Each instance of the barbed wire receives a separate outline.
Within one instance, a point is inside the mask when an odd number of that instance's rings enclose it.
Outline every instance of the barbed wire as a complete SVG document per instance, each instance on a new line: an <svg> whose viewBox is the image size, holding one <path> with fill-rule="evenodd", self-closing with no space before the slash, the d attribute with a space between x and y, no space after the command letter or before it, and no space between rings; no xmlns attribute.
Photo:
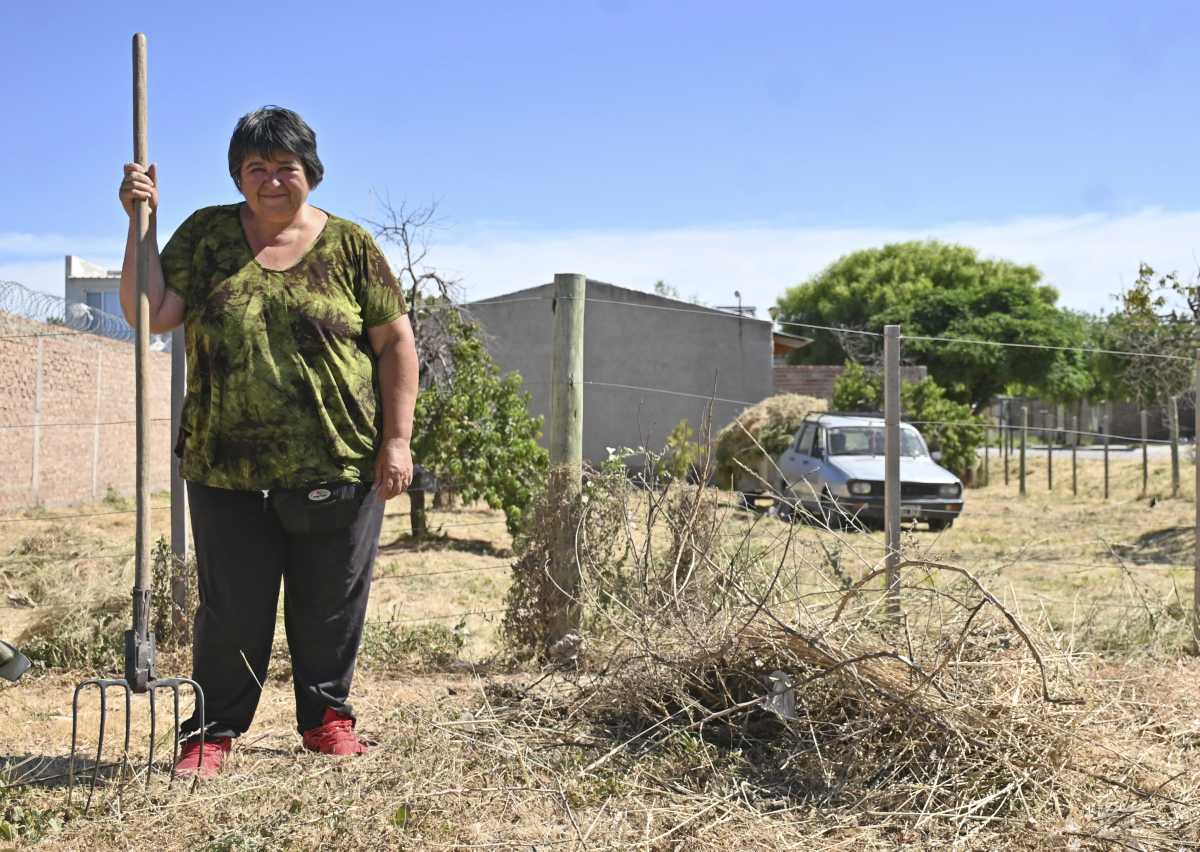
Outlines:
<svg viewBox="0 0 1200 852"><path fill-rule="evenodd" d="M83 303L68 303L62 297L30 290L17 282L0 280L0 330L23 327L24 323L13 322L13 318L55 326L66 327L69 331L38 333L21 331L0 335L0 339L49 336L61 336L73 334L92 334L123 342L135 342L137 331L122 318ZM171 346L171 334L151 334L151 349L167 352Z"/></svg>

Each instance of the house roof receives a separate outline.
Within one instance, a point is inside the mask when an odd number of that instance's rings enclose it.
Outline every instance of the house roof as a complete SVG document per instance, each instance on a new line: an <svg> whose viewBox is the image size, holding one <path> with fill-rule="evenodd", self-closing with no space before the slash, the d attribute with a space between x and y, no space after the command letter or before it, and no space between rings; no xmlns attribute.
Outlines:
<svg viewBox="0 0 1200 852"><path fill-rule="evenodd" d="M731 318L750 323L759 323L771 326L774 322L769 319L760 319L663 296L656 293L632 289L588 278L587 283L588 294L587 300L591 302L615 301L624 303L641 304L656 309L662 309L690 313L699 313ZM504 302L544 294L548 297L554 286L553 282L467 303L467 306Z"/></svg>
<svg viewBox="0 0 1200 852"><path fill-rule="evenodd" d="M812 343L812 338L802 336L779 331L773 331L773 339L775 354L781 355L791 351L803 348Z"/></svg>

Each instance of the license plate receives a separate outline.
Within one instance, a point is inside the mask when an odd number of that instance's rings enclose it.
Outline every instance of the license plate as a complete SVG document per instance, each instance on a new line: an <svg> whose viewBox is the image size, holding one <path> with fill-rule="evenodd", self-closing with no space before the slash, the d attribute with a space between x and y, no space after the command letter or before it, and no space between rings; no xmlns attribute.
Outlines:
<svg viewBox="0 0 1200 852"><path fill-rule="evenodd" d="M914 506L901 506L900 513L901 518L913 519L919 517L920 509Z"/></svg>

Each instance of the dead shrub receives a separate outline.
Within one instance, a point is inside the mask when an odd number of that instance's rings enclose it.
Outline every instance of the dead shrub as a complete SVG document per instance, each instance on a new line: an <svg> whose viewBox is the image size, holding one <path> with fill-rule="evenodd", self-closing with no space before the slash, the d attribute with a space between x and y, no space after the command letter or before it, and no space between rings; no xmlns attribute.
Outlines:
<svg viewBox="0 0 1200 852"><path fill-rule="evenodd" d="M583 642L569 686L508 707L507 718L562 719L553 735L606 743L581 775L670 774L697 796L710 789L738 789L747 800L842 809L861 826L937 827L948 838L1021 830L1028 837L1043 825L1047 843L1067 812L1102 820L1111 788L1094 780L1117 780L1121 773L1095 757L1080 702L1097 694L1075 678L1070 658L1050 637L1021 622L970 572L954 565L915 560L905 562L904 618L893 620L885 609L880 565L862 555L864 541L732 513L713 489L671 485L655 491L622 487L586 492L590 501L568 509L577 526ZM1183 784L1164 776L1154 792L1138 787L1133 800L1184 802ZM544 575L547 553L535 531L523 552L530 580ZM537 512L548 530L562 509L541 505ZM777 531L771 541L751 540L751 532L762 523ZM594 536L589 513L612 521Z"/></svg>

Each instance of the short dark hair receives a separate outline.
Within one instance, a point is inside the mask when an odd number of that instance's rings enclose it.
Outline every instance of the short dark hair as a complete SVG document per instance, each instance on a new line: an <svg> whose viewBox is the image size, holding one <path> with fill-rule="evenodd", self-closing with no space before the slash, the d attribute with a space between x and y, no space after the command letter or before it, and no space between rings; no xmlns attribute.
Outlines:
<svg viewBox="0 0 1200 852"><path fill-rule="evenodd" d="M315 188L323 179L324 167L317 154L316 133L296 112L279 106L267 105L244 115L239 119L231 137L228 154L229 172L237 188L241 191L240 170L245 159L254 154L268 157L277 152L284 152L297 156L302 162L310 188Z"/></svg>

